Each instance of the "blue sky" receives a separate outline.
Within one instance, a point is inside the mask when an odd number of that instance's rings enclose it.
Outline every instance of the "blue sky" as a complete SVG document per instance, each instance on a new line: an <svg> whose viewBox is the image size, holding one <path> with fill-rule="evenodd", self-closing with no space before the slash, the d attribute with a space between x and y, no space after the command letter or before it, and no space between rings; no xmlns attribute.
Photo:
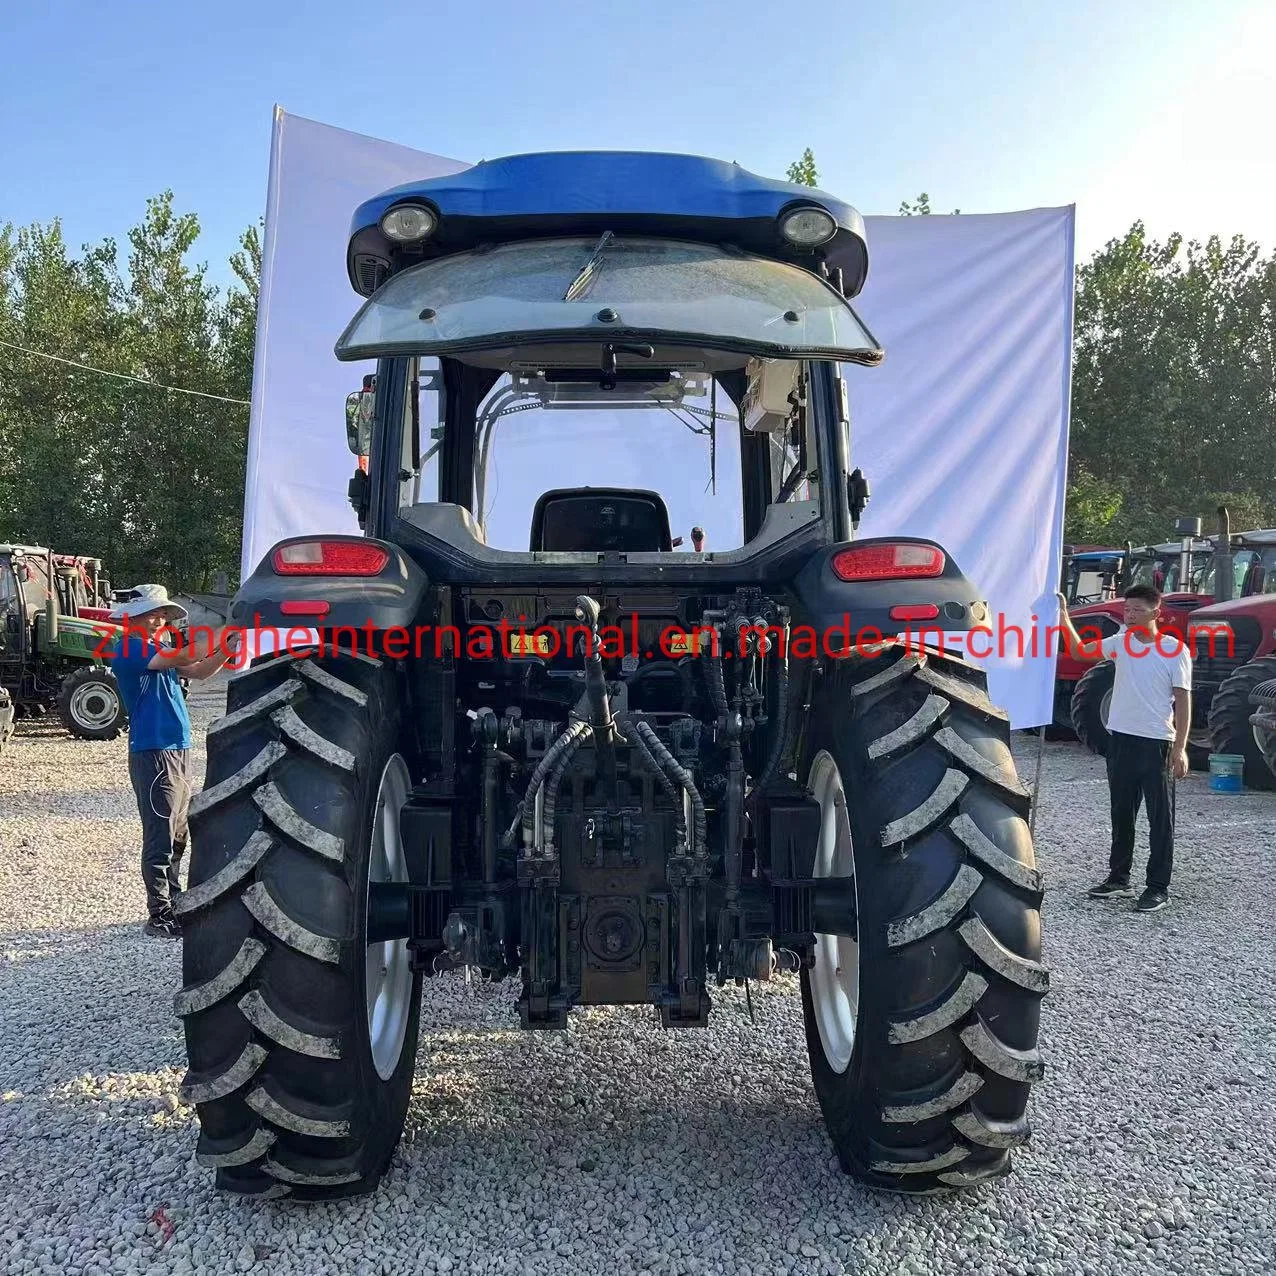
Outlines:
<svg viewBox="0 0 1276 1276"><path fill-rule="evenodd" d="M1276 4L1182 0L1032 0L835 4L644 0L640 3L484 0L413 4L148 3L50 2L3 5L0 46L7 51L0 89L0 223L61 218L72 244L124 236L151 194L172 187L179 208L198 212L205 231L196 250L218 273L240 230L263 212L272 107L465 161L529 150L599 147L689 151L721 157L776 177L810 144L824 186L870 213L889 213L924 189L936 211L981 212L1077 203L1079 255L1085 256L1141 216L1154 233L1242 234L1276 248Z"/></svg>

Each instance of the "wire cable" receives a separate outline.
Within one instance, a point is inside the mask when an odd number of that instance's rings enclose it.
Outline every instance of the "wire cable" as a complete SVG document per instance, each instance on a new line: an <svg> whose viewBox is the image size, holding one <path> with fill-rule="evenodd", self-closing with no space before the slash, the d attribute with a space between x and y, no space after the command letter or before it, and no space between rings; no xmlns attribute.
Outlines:
<svg viewBox="0 0 1276 1276"><path fill-rule="evenodd" d="M100 375L127 381L153 388L251 407L251 401L163 384L130 375L105 370L73 360L45 353L5 341L0 340L0 346L43 359L73 367Z"/></svg>

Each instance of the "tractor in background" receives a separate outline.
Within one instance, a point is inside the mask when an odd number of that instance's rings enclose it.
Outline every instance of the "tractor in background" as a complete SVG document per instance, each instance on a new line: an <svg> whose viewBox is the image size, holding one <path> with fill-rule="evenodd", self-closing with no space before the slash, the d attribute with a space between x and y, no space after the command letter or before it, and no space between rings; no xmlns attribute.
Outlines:
<svg viewBox="0 0 1276 1276"><path fill-rule="evenodd" d="M1123 549L1108 547L1066 545L1064 549L1061 590L1067 599L1070 608L1106 601L1116 596L1116 588L1126 560L1132 551L1128 545Z"/></svg>
<svg viewBox="0 0 1276 1276"><path fill-rule="evenodd" d="M114 627L105 618L111 599L110 583L102 572L100 560L57 554L42 545L0 544L0 685L7 694L15 717L37 717L55 713L69 732L83 740L114 740L127 725L127 715L114 676L97 653L107 632Z"/></svg>
<svg viewBox="0 0 1276 1276"><path fill-rule="evenodd" d="M1216 592L1217 601L1197 611L1193 618L1193 730L1205 730L1212 752L1244 757L1243 783L1250 789L1276 791L1272 729L1273 700L1267 683L1276 678L1276 528L1239 536L1213 574L1221 586Z"/></svg>
<svg viewBox="0 0 1276 1276"><path fill-rule="evenodd" d="M1252 714L1265 712L1262 704L1251 704L1251 696L1265 679L1276 678L1276 528L1232 533L1227 509L1219 508L1219 532L1207 541L1194 543L1190 575L1185 573L1186 555L1178 571L1155 575L1150 555L1128 583L1154 583L1159 579L1171 587L1189 579L1192 588L1163 596L1163 629L1184 636L1191 643L1193 658L1192 722L1187 753L1193 769L1206 770L1210 752L1236 754L1245 757L1245 784L1254 789L1276 788L1276 782L1263 754L1262 725L1251 721ZM1058 667L1061 672L1080 671L1071 696L1071 716L1076 735L1092 751L1104 756L1108 739L1106 721L1113 682L1112 662L1086 663L1070 660L1061 654ZM1119 601L1109 607L1080 608L1072 615L1082 637L1109 637L1120 629Z"/></svg>
<svg viewBox="0 0 1276 1276"><path fill-rule="evenodd" d="M1185 635L1190 615L1214 599L1202 589L1215 550L1212 540L1200 538L1200 519L1179 519L1176 527L1182 534L1181 540L1134 548L1128 544L1123 552L1098 557L1096 570L1101 584L1101 599L1069 609L1081 638L1098 641L1118 633L1122 624L1124 590L1136 584L1149 584L1162 592L1162 628ZM1057 737L1073 734L1093 752L1105 756L1108 737L1106 722L1114 672L1110 663L1081 661L1060 650L1057 655L1052 733ZM1194 766L1204 767L1209 745L1202 733L1188 748Z"/></svg>

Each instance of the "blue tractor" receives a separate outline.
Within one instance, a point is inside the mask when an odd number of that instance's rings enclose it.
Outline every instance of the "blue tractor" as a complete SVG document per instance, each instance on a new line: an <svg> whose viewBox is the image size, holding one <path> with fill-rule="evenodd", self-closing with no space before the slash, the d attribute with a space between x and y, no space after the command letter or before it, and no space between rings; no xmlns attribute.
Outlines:
<svg viewBox="0 0 1276 1276"><path fill-rule="evenodd" d="M390 190L354 211L346 268L363 303L335 345L338 360L376 362L347 404L348 445L359 459L348 492L361 530L287 538L267 553L233 600L231 620L304 636L238 673L208 738L206 782L193 804L190 884L177 906L183 930L182 1018L189 1063L181 1094L199 1110L198 1159L230 1193L317 1199L374 1190L400 1141L413 1080L423 980L461 971L510 984L511 1012L525 1029L563 1029L576 1006L647 1005L668 1030L708 1025L718 987L797 977L815 1091L842 1167L865 1183L913 1194L957 1189L1003 1176L1028 1133L1029 1091L1041 1076L1041 886L1005 713L989 700L982 671L944 648L988 619L987 603L940 544L914 537L857 538L869 487L852 454L847 372L880 364L884 351L851 306L869 271L864 221L852 207L818 190L758 177L733 164L679 155L593 152L521 155Z"/></svg>

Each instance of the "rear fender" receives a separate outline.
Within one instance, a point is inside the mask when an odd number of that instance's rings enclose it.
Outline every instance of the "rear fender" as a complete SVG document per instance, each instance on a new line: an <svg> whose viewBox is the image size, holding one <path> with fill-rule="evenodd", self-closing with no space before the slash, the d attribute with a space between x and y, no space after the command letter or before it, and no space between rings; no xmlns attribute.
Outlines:
<svg viewBox="0 0 1276 1276"><path fill-rule="evenodd" d="M987 604L948 553L937 542L921 538L890 536L833 545L811 557L793 583L803 615L798 623L814 627L821 650L834 655L851 654L897 634L911 634L915 642L923 641L927 632L965 632L990 626L991 614ZM852 547L901 544L932 547L944 553L944 568L938 576L849 581L838 578L831 565L836 554ZM921 608L934 607L938 613L933 617L908 619L891 616L891 609L901 607Z"/></svg>
<svg viewBox="0 0 1276 1276"><path fill-rule="evenodd" d="M410 627L418 617L429 583L425 573L394 544L372 538L322 534L290 537L273 545L233 598L230 608L229 624L245 628L278 630L282 633L312 629L354 628L365 633ZM289 545L321 539L326 542L347 541L363 546L378 546L389 556L377 575L279 574L274 565L276 551ZM299 610L303 604L327 604L324 612Z"/></svg>

